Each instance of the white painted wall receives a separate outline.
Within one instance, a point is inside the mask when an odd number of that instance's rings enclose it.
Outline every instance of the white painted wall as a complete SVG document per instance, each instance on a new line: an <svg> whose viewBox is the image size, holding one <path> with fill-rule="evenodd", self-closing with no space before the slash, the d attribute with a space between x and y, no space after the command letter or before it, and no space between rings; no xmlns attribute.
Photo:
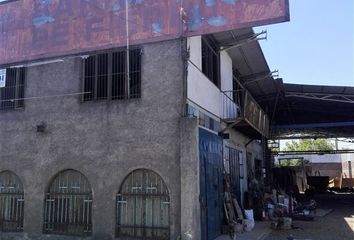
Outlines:
<svg viewBox="0 0 354 240"><path fill-rule="evenodd" d="M195 104L200 107L211 113L219 118L221 117L222 111L222 96L220 91L202 72L197 69L190 62L188 65L188 73L187 94L187 98Z"/></svg>
<svg viewBox="0 0 354 240"><path fill-rule="evenodd" d="M220 90L202 73L202 64L201 41L201 37L199 36L188 38L187 42L188 46L187 46L190 51L190 61L188 64L187 92L188 100L216 116L219 117L221 116L222 110L221 106L222 98Z"/></svg>
<svg viewBox="0 0 354 240"><path fill-rule="evenodd" d="M233 73L232 60L229 55L226 51L222 51L220 54L220 59L221 67L220 65L221 79L221 91L232 91L233 89Z"/></svg>
<svg viewBox="0 0 354 240"><path fill-rule="evenodd" d="M194 36L196 37L191 37L187 39L187 49L189 50L190 56L190 61L194 63L199 69L202 69L202 52L201 54L202 43L201 36Z"/></svg>
<svg viewBox="0 0 354 240"><path fill-rule="evenodd" d="M187 96L188 100L219 118L223 118L223 101L224 97L222 91L230 91L233 89L232 72L232 60L227 52L222 52L220 57L221 69L221 90L210 81L202 72L202 63L201 40L202 42L200 35L195 37L190 37L187 42L190 53L190 61L188 64L187 91Z"/></svg>

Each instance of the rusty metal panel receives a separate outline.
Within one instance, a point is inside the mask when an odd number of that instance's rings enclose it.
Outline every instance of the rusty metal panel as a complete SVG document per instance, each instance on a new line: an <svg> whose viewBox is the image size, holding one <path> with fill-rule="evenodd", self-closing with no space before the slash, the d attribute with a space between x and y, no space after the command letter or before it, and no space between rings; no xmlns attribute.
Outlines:
<svg viewBox="0 0 354 240"><path fill-rule="evenodd" d="M176 0L128 0L129 6L129 14L128 21L126 21L125 0L19 0L6 3L0 5L0 64L12 63L72 54L94 50L122 46L126 46L126 22L129 26L129 39L131 44L137 44L171 39L175 39L181 36L190 36L230 30L287 21L289 17L288 0L190 0L186 1ZM181 6L185 13L181 17Z"/></svg>
<svg viewBox="0 0 354 240"><path fill-rule="evenodd" d="M267 138L269 137L269 118L258 104L254 98L247 92L245 94L243 111L244 120L261 134Z"/></svg>

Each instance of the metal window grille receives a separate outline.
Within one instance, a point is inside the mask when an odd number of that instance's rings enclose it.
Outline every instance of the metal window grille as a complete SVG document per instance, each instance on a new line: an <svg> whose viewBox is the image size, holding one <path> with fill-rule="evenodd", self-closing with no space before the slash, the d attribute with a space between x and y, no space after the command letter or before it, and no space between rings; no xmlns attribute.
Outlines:
<svg viewBox="0 0 354 240"><path fill-rule="evenodd" d="M129 79L127 79L127 62L126 51L113 51L90 56L84 60L83 67L83 90L85 93L83 96L83 101L102 100L110 99L109 100L140 98L141 96L141 49L132 49L129 53Z"/></svg>
<svg viewBox="0 0 354 240"><path fill-rule="evenodd" d="M48 191L45 195L44 222L44 233L51 234L69 235L88 236L92 234L92 193L91 186L86 177L78 171L72 170L66 170L58 174L50 184Z"/></svg>
<svg viewBox="0 0 354 240"><path fill-rule="evenodd" d="M0 109L13 109L20 108L24 107L24 91L25 79L26 73L25 68L10 68L6 69L6 83L5 87L1 88L0 89Z"/></svg>
<svg viewBox="0 0 354 240"><path fill-rule="evenodd" d="M13 173L9 171L4 172L0 173L0 231L5 232L19 232L23 231L24 209L24 192L22 183L20 179Z"/></svg>
<svg viewBox="0 0 354 240"><path fill-rule="evenodd" d="M202 71L210 80L212 82L217 86L219 87L220 83L219 78L219 54L217 50L215 42L211 39L212 38L207 36L202 38Z"/></svg>
<svg viewBox="0 0 354 240"><path fill-rule="evenodd" d="M139 239L164 240L170 240L169 215L169 209L170 205L168 189L160 176L154 172L149 170L141 169L130 173L123 183L117 197L117 222L116 233L117 237L123 237Z"/></svg>
<svg viewBox="0 0 354 240"><path fill-rule="evenodd" d="M224 155L224 166L226 173L230 175L231 191L237 198L239 202L240 200L241 202L241 182L243 178L243 173L240 171L243 171L243 163L241 159L239 158L242 158L242 152L230 147L226 146L225 148Z"/></svg>

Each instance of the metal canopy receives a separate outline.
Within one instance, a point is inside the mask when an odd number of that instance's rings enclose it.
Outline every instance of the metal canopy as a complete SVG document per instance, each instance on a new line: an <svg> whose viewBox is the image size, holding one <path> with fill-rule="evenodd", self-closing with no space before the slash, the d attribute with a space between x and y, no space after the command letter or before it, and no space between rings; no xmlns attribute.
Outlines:
<svg viewBox="0 0 354 240"><path fill-rule="evenodd" d="M273 111L272 134L272 138L282 138L323 137L327 138L336 137L354 137L354 87L334 86L307 85L299 84L284 84L279 80L279 87L280 91L266 96L258 96L263 106ZM278 104L275 103L278 97Z"/></svg>
<svg viewBox="0 0 354 240"><path fill-rule="evenodd" d="M228 48L227 52L233 60L234 67L238 72L237 80L248 90L269 117L271 124L271 134L270 138L315 138L354 137L354 87L309 85L299 84L291 84L283 83L283 79L274 79L268 65L258 41L250 41L255 34L251 28L237 30L214 34L213 36L219 44L219 48ZM240 44L240 46L231 49L230 46Z"/></svg>
<svg viewBox="0 0 354 240"><path fill-rule="evenodd" d="M238 73L237 80L240 82L251 92L253 96L267 94L275 92L277 88L270 71L269 67L259 43L254 37L255 33L251 27L243 29L219 33L213 35L218 43L220 48L227 48L233 45L242 44L238 47L230 48L227 52L233 61L234 70L236 68Z"/></svg>

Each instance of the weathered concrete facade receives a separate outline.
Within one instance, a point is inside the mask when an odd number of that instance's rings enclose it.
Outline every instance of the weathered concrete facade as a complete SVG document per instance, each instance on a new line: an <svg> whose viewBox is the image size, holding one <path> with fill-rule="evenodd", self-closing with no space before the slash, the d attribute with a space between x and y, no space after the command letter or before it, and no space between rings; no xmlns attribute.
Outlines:
<svg viewBox="0 0 354 240"><path fill-rule="evenodd" d="M76 239L72 237L42 235L44 194L52 178L59 172L66 169L74 169L84 174L92 184L93 198L93 234L89 239L115 239L116 195L124 179L131 171L141 168L151 169L161 176L169 189L170 199L170 222L171 240L179 238L181 231L181 187L180 156L183 155L185 163L181 170L186 169L192 158L198 161L195 155L183 154L184 149L192 147L188 146L181 148L180 138L193 138L193 136L183 136L181 127L183 96L183 62L181 56L181 42L177 40L144 45L142 59L142 97L138 99L94 102L81 102L80 96L51 97L25 100L25 109L2 111L0 115L0 171L9 170L18 175L23 182L25 195L24 233L14 234L0 233L0 239ZM64 62L27 68L27 72L25 97L62 95L81 92L81 58L66 58ZM36 132L36 125L45 121L48 130L44 133ZM184 120L183 126L189 125L189 129L196 129L197 125ZM187 175L193 178L195 169ZM188 191L186 184L183 180L184 191ZM196 198L189 204L197 204ZM197 155L197 144L194 151Z"/></svg>

